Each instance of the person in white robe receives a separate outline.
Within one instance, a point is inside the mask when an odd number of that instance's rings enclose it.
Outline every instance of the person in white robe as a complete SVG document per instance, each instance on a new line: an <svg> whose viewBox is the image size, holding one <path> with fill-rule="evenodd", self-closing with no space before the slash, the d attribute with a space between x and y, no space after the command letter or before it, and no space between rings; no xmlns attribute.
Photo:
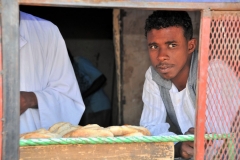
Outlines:
<svg viewBox="0 0 240 160"><path fill-rule="evenodd" d="M54 124L60 122L68 122L74 125L78 125L85 108L79 88L67 51L65 42L57 26L49 21L40 18L20 11L20 115L20 133L30 132L42 128L47 129Z"/></svg>
<svg viewBox="0 0 240 160"><path fill-rule="evenodd" d="M144 105L140 121L140 125L148 128L153 136L159 136L164 135L168 136L172 135L176 135L176 133L170 132L170 124L166 122L168 114L161 92L165 94L164 90L159 89L159 87L153 76L151 68L152 67L157 70L160 76L170 75L171 71L171 67L175 67L174 65L182 61L184 56L178 57L177 61L173 61L178 54L177 49L183 46L177 38L177 34L173 34L174 26L169 27L169 24L177 23L180 18L174 19L167 17L170 15L175 13L173 12L162 11L157 11L150 15L148 27L147 34L150 58L152 62L152 66L148 69L145 75L145 82L144 82L142 98ZM239 96L240 92L239 88L240 84L239 78L237 76L237 71L226 62L220 59L213 59L209 62L207 82L206 116L205 129L207 133L230 134L234 128L234 120L239 118L238 117L240 102ZM169 91L169 93L181 134L194 134L194 129L196 121L196 102L191 97L191 88L189 88L189 80L191 68L187 75L187 79L184 81L185 87L179 89L172 81ZM222 145L223 141L216 141L212 146L208 145L207 151L213 154L207 157L213 156ZM193 157L193 142L181 156L189 158ZM154 65L156 58L161 65ZM176 80L181 80L184 78L179 76ZM168 39L163 43L159 43L166 39ZM182 26L178 24L177 26L180 28ZM181 15L180 11L177 15ZM166 28L162 27L166 24Z"/></svg>

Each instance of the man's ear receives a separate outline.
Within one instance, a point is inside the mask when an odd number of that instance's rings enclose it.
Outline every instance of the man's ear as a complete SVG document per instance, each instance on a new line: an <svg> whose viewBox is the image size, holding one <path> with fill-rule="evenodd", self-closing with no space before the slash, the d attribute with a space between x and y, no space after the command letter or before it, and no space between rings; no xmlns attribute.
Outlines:
<svg viewBox="0 0 240 160"><path fill-rule="evenodd" d="M195 38L192 38L192 39L188 41L188 53L190 54L194 51L196 47L196 43L197 43Z"/></svg>

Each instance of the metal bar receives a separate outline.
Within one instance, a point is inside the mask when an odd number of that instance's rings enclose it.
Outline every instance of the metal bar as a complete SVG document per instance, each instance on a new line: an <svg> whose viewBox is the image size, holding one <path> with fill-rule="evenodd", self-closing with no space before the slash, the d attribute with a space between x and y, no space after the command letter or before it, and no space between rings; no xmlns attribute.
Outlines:
<svg viewBox="0 0 240 160"><path fill-rule="evenodd" d="M3 127L2 140L3 144L2 153L2 160L15 160L19 159L19 117L20 113L19 100L19 45L18 37L19 31L19 6L17 0L1 0L2 6L2 43L3 65Z"/></svg>
<svg viewBox="0 0 240 160"><path fill-rule="evenodd" d="M0 76L0 133L2 133L3 125L2 126L3 107L3 103L2 105L3 100L2 87L2 74L3 76L2 71L2 41L0 41L0 73L1 71ZM2 10L1 5L1 1L0 4L0 40L2 40L2 34L1 29L2 27L1 23L2 19L1 18L1 12ZM0 159L2 159L2 135L0 135Z"/></svg>
<svg viewBox="0 0 240 160"><path fill-rule="evenodd" d="M197 102L196 121L196 130L195 134L196 138L195 143L195 159L198 160L203 160L204 158L204 146L205 138L204 140L205 128L205 123L206 119L205 115L206 109L206 100L207 78L208 58L210 39L210 29L211 15L211 11L209 10L203 10L201 15L200 34L199 52L198 65L198 72L197 95L197 99L196 104Z"/></svg>
<svg viewBox="0 0 240 160"><path fill-rule="evenodd" d="M3 106L2 102L3 102L2 86L2 73L0 76L0 133L2 133L3 126L2 124L2 120ZM0 135L0 159L2 159L2 135ZM0 59L0 64L2 70L2 59ZM0 55L2 58L2 51L0 50ZM1 35L0 33L0 38L2 38ZM1 48L1 46L3 44L0 44L0 47ZM0 27L1 29L1 25Z"/></svg>
<svg viewBox="0 0 240 160"><path fill-rule="evenodd" d="M116 73L117 81L117 88L118 106L118 124L120 125L122 122L122 102L121 104L122 96L122 83L121 79L122 75L121 66L121 51L120 47L121 33L120 35L121 28L119 20L120 16L120 9L114 9L113 12L113 37L114 41L115 55Z"/></svg>
<svg viewBox="0 0 240 160"><path fill-rule="evenodd" d="M74 7L97 7L124 8L137 8L154 9L158 9L179 10L201 10L205 9L216 10L239 10L240 6L240 3L236 3L240 1L240 0L231 0L232 3L228 3L226 2L230 2L226 0L218 3L203 3L194 1L192 2L180 2L182 1L169 2L162 0L163 1L157 0L40 0L42 1L36 0L18 0L19 4L26 5L48 6L53 6Z"/></svg>

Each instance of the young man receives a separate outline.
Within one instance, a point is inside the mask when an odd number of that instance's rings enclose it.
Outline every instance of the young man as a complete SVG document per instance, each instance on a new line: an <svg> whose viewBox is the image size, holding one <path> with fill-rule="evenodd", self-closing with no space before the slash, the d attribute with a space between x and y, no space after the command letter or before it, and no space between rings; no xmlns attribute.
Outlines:
<svg viewBox="0 0 240 160"><path fill-rule="evenodd" d="M148 128L152 135L173 135L174 133L168 131L170 125L166 121L168 115L171 123L176 129L175 134L194 134L195 114L196 84L197 74L197 55L194 51L196 47L196 39L193 38L193 29L191 19L186 11L155 11L147 18L145 26L145 34L147 39L149 55L152 65L147 71L143 91L143 97L144 107L140 121L140 125ZM175 144L175 157L189 158L193 157L193 142L184 142Z"/></svg>
<svg viewBox="0 0 240 160"><path fill-rule="evenodd" d="M149 54L152 65L147 71L143 91L143 96L144 107L140 121L140 125L148 128L152 135L194 134L195 116L196 91L197 75L197 52L193 51L196 49L196 40L192 37L193 33L192 22L187 12L179 11L156 11L146 19L145 32L147 39ZM240 102L239 96L240 92L239 88L240 83L236 68L229 66L230 59L216 57L209 60L207 84L208 82L207 93L208 97L206 100L206 119L205 128L207 133L227 134L233 132L234 121L239 118ZM193 142L184 142L175 144L175 157L189 158L193 157ZM213 145L207 145L206 150L212 156L217 155L219 150L224 150L223 141L214 141ZM168 131L175 127L174 133ZM208 153L208 158L211 156Z"/></svg>
<svg viewBox="0 0 240 160"><path fill-rule="evenodd" d="M20 11L20 115L20 133L30 132L42 128L47 129L54 124L60 122L68 122L77 126L85 109L85 106L82 99L77 81L70 61L68 55L65 43L58 29L55 25L48 21Z"/></svg>

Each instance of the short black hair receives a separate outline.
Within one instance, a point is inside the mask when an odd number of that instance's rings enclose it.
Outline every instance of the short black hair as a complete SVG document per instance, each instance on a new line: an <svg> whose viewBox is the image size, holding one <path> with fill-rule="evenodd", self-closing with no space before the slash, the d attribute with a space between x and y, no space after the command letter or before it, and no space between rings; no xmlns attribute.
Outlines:
<svg viewBox="0 0 240 160"><path fill-rule="evenodd" d="M150 30L155 29L159 29L171 27L175 26L178 27L182 27L184 31L184 37L188 40L192 39L193 34L193 30L192 23L191 19L186 11L163 11L157 10L159 11L155 11L146 19L145 26L145 35L147 38L147 34Z"/></svg>

